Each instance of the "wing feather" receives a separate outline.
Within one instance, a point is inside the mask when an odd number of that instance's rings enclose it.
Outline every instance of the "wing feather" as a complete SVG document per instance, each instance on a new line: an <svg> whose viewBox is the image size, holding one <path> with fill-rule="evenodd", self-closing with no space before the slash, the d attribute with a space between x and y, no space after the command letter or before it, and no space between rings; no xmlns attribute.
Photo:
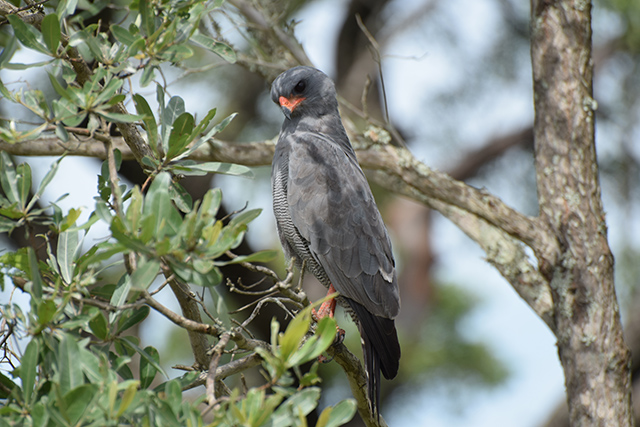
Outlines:
<svg viewBox="0 0 640 427"><path fill-rule="evenodd" d="M309 248L337 290L343 295L361 304L375 315L390 318L395 317L399 310L399 298L394 264L388 235L365 176L352 153L346 153L343 148L322 134L297 132L294 138L289 135L289 162L287 196L292 221L299 233L309 244Z"/></svg>

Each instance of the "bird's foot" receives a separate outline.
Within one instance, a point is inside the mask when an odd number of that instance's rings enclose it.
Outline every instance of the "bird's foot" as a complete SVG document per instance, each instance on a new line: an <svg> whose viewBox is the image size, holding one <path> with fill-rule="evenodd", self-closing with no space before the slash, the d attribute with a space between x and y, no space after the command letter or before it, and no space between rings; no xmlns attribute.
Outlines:
<svg viewBox="0 0 640 427"><path fill-rule="evenodd" d="M334 359L332 358L328 358L327 356L321 355L317 357L318 363L320 363L322 364L331 362Z"/></svg>
<svg viewBox="0 0 640 427"><path fill-rule="evenodd" d="M331 345L337 345L341 344L344 340L346 334L344 330L336 326L336 335L334 341ZM319 355L317 359L319 363L327 363L331 362L334 358L329 358L323 355Z"/></svg>

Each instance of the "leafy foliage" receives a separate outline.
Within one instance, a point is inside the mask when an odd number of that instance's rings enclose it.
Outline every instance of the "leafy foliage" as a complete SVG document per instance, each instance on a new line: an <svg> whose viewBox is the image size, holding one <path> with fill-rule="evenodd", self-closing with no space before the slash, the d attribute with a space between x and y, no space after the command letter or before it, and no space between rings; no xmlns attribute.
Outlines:
<svg viewBox="0 0 640 427"><path fill-rule="evenodd" d="M214 287L224 282L220 268L231 263L263 263L275 258L275 251L264 251L242 256L232 255L260 210L244 210L220 219L221 189L213 188L195 203L179 182L182 176L218 173L251 178L249 167L219 162L200 163L187 159L230 123L235 114L214 123L215 107L198 120L188 111L182 97L168 95L166 85L156 80L164 63L178 64L206 50L225 62L236 62L236 52L224 42L206 34L200 20L219 7L222 1L139 1L80 3L74 0L60 0L54 10L45 4L45 15L33 12L40 25L33 26L16 13L6 17L13 32L0 56L0 69L46 68L47 91L0 82L0 92L6 101L25 108L31 115L29 122L0 122L0 139L15 145L50 134L65 144L88 134L104 141L107 155L98 178L95 205L83 224L80 207L64 212L55 202L42 207L42 196L64 159L59 157L36 188L28 163L18 163L4 152L0 153L0 232L24 234L29 245L0 254L0 287L10 286L29 297L28 307L9 301L1 305L0 422L15 425L212 425L283 426L306 425L306 415L317 407L320 393L316 362L309 372L302 372L300 366L315 359L333 343L336 325L330 318L312 326L310 309L303 309L282 333L274 319L272 345L251 338L246 324L233 323L224 301ZM195 328L211 336L215 345L208 355L214 364L208 380L220 383L224 378L215 378L218 358L224 353L241 362L256 353L263 366L266 384L246 390L207 390L194 400L183 398L183 390L202 384L197 378L207 373L193 371L172 380L162 368L160 352L152 346L144 346L134 332L154 308L183 328ZM144 132L145 155L138 159L148 177L146 185L127 188L117 177L123 156L110 144L115 127ZM206 324L197 316L189 319L160 305L153 296L168 288L210 317ZM350 399L322 411L317 426L337 426L352 419L357 405ZM27 65L11 61L19 47L44 55L45 60ZM201 300L195 302L188 286L205 287L215 302L212 316ZM98 222L108 226L108 237L88 244L84 237ZM103 27L90 19L106 10L119 16L118 23ZM135 92L132 76L142 88L155 86L155 100ZM291 286L291 280L273 285L280 290ZM135 114L128 112L125 102L135 108ZM242 371L254 365L246 364L236 370ZM293 302L302 309L301 299Z"/></svg>
<svg viewBox="0 0 640 427"><path fill-rule="evenodd" d="M166 172L158 173L145 196L136 186L123 197L129 201L127 211L120 214L109 204L108 190L96 198L97 209L88 223L77 226L75 210L55 220L32 211L33 198L29 198L30 170L27 164L16 165L2 152L3 167L0 175L7 197L0 200L2 213L11 213L11 217L5 217L7 229L36 222L49 225L58 238L55 252L46 236L48 259L39 261L32 246L5 253L0 258L0 271L31 298L27 313L18 304L8 303L0 307L3 320L26 347L23 351L6 347L4 362L15 367L6 374L0 371L0 396L5 402L0 414L11 422L25 422L31 425L204 425L200 405L208 398L204 394L194 401L183 400L182 390L196 379L198 372L192 372L171 381L160 365L159 352L152 346L141 348L140 339L128 333L147 317L150 311L147 290L165 267L186 282L204 286L214 286L222 280L218 267L227 263L251 260L265 261L273 254L266 252L222 262L218 257L239 244L249 222L258 215L257 211L241 212L226 223L214 218L222 198L219 189L210 190L205 197L182 217L170 197L171 176ZM311 324L310 306L298 314L282 334L275 319L272 325L272 347L257 347L274 394L267 394L265 387L250 389L244 396L236 389L213 412L213 425L300 425L307 414L317 406L320 394L316 363L309 373L302 375L298 366L314 359L330 346L335 336L335 322L328 318L318 323L316 335L307 337ZM103 284L99 273L105 259L132 254L136 256L138 267L121 275L116 284ZM347 421L355 414L355 402L348 400L324 411L318 426L335 426ZM84 253L81 237L99 218L110 224L113 239L100 242ZM291 368L299 378L300 388L294 386ZM158 375L166 380L157 385Z"/></svg>

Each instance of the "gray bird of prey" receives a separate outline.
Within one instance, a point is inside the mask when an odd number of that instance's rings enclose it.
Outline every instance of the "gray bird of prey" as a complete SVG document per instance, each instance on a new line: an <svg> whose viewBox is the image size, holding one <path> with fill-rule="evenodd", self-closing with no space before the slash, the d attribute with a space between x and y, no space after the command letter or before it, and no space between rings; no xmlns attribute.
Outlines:
<svg viewBox="0 0 640 427"><path fill-rule="evenodd" d="M315 276L332 293L338 291L337 302L349 313L357 325L362 339L364 359L367 376L367 393L371 410L379 419L380 389L380 372L389 380L397 375L401 351L394 322L400 307L399 291L390 240L366 178L360 167L339 115L335 86L331 79L321 71L310 67L300 66L284 71L272 84L271 99L281 107L285 117L276 147L272 165L273 206L280 240L286 255ZM332 304L319 309L320 316L333 314L336 305L333 299Z"/></svg>

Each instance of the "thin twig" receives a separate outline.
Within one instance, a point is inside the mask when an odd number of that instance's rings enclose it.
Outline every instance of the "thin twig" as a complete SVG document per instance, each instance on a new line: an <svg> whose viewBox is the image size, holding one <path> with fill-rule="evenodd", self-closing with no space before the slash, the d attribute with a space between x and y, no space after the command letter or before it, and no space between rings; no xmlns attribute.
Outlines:
<svg viewBox="0 0 640 427"><path fill-rule="evenodd" d="M219 342L215 345L212 351L212 356L210 361L209 368L205 384L208 403L208 408L202 413L204 415L213 409L217 401L214 388L216 380L216 374L219 361L226 346L230 339L230 333L224 333L220 338Z"/></svg>
<svg viewBox="0 0 640 427"><path fill-rule="evenodd" d="M366 27L359 14L356 14L356 20L359 27L370 43L374 54L373 58L377 65L380 78L385 116L387 126L385 127L391 134L396 141L404 146L404 141L393 125L391 123L389 113L385 82L384 81L384 75L381 64L382 60L380 46L374 37Z"/></svg>
<svg viewBox="0 0 640 427"><path fill-rule="evenodd" d="M256 366L261 363L262 359L257 353L252 353L252 354L230 362L216 368L216 379L223 379L235 374L239 373ZM192 383L184 387L183 390L187 390L204 385L209 372L202 372Z"/></svg>
<svg viewBox="0 0 640 427"><path fill-rule="evenodd" d="M370 119L369 118L367 101L369 92L372 82L370 76L367 74L361 98L361 103L362 107L363 117L366 120Z"/></svg>

